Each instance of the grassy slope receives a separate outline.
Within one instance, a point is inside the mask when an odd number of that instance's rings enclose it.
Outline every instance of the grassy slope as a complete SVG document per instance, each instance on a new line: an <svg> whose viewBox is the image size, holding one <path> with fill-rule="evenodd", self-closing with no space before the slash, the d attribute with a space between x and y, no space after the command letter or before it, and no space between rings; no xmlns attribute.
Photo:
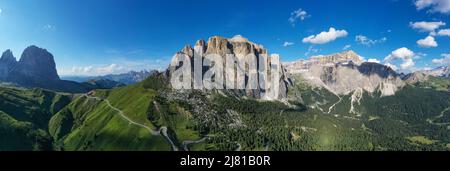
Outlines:
<svg viewBox="0 0 450 171"><path fill-rule="evenodd" d="M425 85L407 86L394 96L380 97L376 94L365 94L361 103L355 109L363 115L358 118L348 113L350 96L344 96L342 101L336 105L331 114L325 114L318 109L306 108L297 102L300 108L293 109L278 102L262 102L250 99L237 100L233 98L214 95L205 102L218 112L217 116L226 116L227 108L236 111L243 126L229 127L228 120L219 127L206 129L212 131L206 133L214 137L204 142L190 146L192 150L235 150L238 143L243 150L310 150L430 150L445 149L450 142L450 136L447 125L435 125L428 123L427 119L432 118L444 112L442 119L446 119L450 102L450 93L442 89L447 83L439 78L437 82L433 80ZM0 144L1 150L23 150L52 148L50 134L55 140L55 148L63 150L170 150L169 144L161 135L152 135L145 129L129 123L103 101L82 96L76 97L68 106L69 96L39 89L29 90L2 88L0 92ZM136 122L155 129L164 126L168 127L170 138L179 146L184 140L197 140L201 138L197 123L203 119L193 116L192 109L185 101L170 101L161 96L160 92L168 91L163 81L152 77L138 84L111 90L96 90L95 96L107 99L115 107L123 111L126 116ZM305 103L312 104L318 101L327 103L317 105L327 111L328 107L337 102L338 98L324 89L311 90L311 87L295 87L290 91L291 95L301 94ZM432 143L415 143L410 137L424 137L421 139L437 140Z"/></svg>
<svg viewBox="0 0 450 171"><path fill-rule="evenodd" d="M170 147L163 137L158 135L151 135L147 129L131 124L119 115L119 113L108 106L106 102L82 96L78 98L53 118L50 123L50 134L59 141L59 145L65 150L170 150ZM153 126L147 119L147 113L148 105L155 96L155 91L145 89L141 84L137 84L126 87L115 89L111 91L103 90L97 91L98 95L109 100L111 105L123 111L125 115L134 121L153 128Z"/></svg>
<svg viewBox="0 0 450 171"><path fill-rule="evenodd" d="M52 148L51 139L47 132L47 127L49 119L64 106L70 102L70 96L66 94L62 94L40 89L25 89L10 87L0 87L0 150L51 150Z"/></svg>

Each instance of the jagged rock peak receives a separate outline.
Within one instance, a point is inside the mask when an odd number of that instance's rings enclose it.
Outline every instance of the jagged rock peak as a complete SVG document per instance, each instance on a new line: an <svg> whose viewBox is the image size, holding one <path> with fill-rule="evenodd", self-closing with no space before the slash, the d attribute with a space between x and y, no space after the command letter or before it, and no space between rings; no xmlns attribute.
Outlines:
<svg viewBox="0 0 450 171"><path fill-rule="evenodd" d="M417 72L415 72L408 74L402 78L404 81L410 84L414 84L418 82L422 82L427 80L429 79L429 75L426 74L419 71Z"/></svg>
<svg viewBox="0 0 450 171"><path fill-rule="evenodd" d="M195 46L203 46L203 52L207 54L218 54L224 56L227 54L245 55L252 54L268 54L268 51L261 45L252 42L245 38L240 35L237 35L231 38L227 38L219 36L213 36L209 38L207 42L202 39L198 40L195 44ZM193 46L187 45L179 52L186 54L192 58L193 52Z"/></svg>
<svg viewBox="0 0 450 171"><path fill-rule="evenodd" d="M185 45L185 47L180 51L183 53L187 55L192 57L194 52L192 46L190 45Z"/></svg>
<svg viewBox="0 0 450 171"><path fill-rule="evenodd" d="M7 63L11 63L16 62L16 58L13 55L12 51L8 49L7 51L6 49L5 53L4 51L0 59L0 62Z"/></svg>
<svg viewBox="0 0 450 171"><path fill-rule="evenodd" d="M45 49L32 45L32 46L27 47L23 52L21 58L18 62L22 65L22 69L21 72L25 75L34 76L47 80L59 80L59 77L57 73L56 66L53 55Z"/></svg>
<svg viewBox="0 0 450 171"><path fill-rule="evenodd" d="M195 45L196 46L205 46L206 44L205 40L201 39L197 41Z"/></svg>
<svg viewBox="0 0 450 171"><path fill-rule="evenodd" d="M236 35L232 38L227 40L229 40L231 42L249 42L249 40L248 39L243 37L240 35Z"/></svg>
<svg viewBox="0 0 450 171"><path fill-rule="evenodd" d="M202 39L196 41L195 46L196 47L200 46L203 47L203 53L208 54L217 54L223 56L227 54L243 55L244 56L250 54L256 54L254 55L263 54L268 54L268 50L263 47L262 45L258 44L252 42L240 35L237 35L231 38L227 38L219 36L213 36L209 38L207 42ZM190 57L193 57L194 49L191 45L187 45L177 53L186 54Z"/></svg>
<svg viewBox="0 0 450 171"><path fill-rule="evenodd" d="M21 58L19 62L28 63L41 62L39 61L48 62L46 61L53 62L54 64L54 59L52 54L47 51L46 49L40 48L34 45L32 45L28 47L23 51Z"/></svg>
<svg viewBox="0 0 450 171"><path fill-rule="evenodd" d="M208 39L207 47L206 52L208 54L217 54L222 55L229 54L233 51L229 42L226 38L218 36L213 36Z"/></svg>

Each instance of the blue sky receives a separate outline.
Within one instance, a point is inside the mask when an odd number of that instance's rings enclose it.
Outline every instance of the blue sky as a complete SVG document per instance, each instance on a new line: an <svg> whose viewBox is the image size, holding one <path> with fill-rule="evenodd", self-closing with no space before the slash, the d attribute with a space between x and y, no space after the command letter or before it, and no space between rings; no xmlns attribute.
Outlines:
<svg viewBox="0 0 450 171"><path fill-rule="evenodd" d="M262 44L272 53L280 54L283 61L292 61L316 55L324 55L343 51L344 49L353 50L368 60L388 63L403 71L409 71L442 65L448 65L450 61L450 38L445 29L450 29L450 0L339 0L303 0L293 1L283 0L279 1L271 0L250 1L240 0L215 1L209 0L86 0L1 0L0 5L0 50L12 49L17 59L26 46L35 45L48 49L55 57L59 75L99 75L145 69L164 69L168 64L172 56L186 44L194 44L196 40L216 35L227 37L241 35L257 43Z"/></svg>

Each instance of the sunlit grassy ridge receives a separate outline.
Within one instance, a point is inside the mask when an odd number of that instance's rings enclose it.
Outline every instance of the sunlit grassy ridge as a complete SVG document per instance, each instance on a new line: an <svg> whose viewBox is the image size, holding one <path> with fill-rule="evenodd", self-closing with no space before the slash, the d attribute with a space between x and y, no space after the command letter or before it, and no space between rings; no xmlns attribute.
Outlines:
<svg viewBox="0 0 450 171"><path fill-rule="evenodd" d="M176 145L180 146L184 140L195 140L200 138L199 134L195 131L188 128L191 121L191 114L182 107L176 102L167 101L159 96L159 91L166 90L164 83L158 84L158 78L150 78L140 83L111 90L95 90L92 96L98 98L92 98L85 96L80 96L60 112L51 119L50 124L49 131L61 150L166 150L170 150L169 142L160 135L154 135L147 129L143 127L129 122L125 117L138 124L144 125L156 132L162 127L168 127L169 137L173 140ZM112 107L116 108L121 111L124 116L121 116L118 111L114 110ZM108 106L106 101L112 105Z"/></svg>
<svg viewBox="0 0 450 171"><path fill-rule="evenodd" d="M51 150L52 148L51 137L48 135L47 130L48 121L53 115L70 102L71 96L67 94L56 93L51 91L39 89L25 89L10 87L0 87L0 150Z"/></svg>
<svg viewBox="0 0 450 171"><path fill-rule="evenodd" d="M62 149L67 150L170 150L170 147L164 138L158 135L152 135L147 129L130 123L122 117L104 101L84 96L80 96L64 109L55 116L50 122L50 133L55 138ZM110 101L111 105L123 111L123 114L138 123L154 128L147 118L147 113L148 105L155 96L155 91L144 89L141 84L137 84L131 86L115 89L109 92L99 91L99 95Z"/></svg>

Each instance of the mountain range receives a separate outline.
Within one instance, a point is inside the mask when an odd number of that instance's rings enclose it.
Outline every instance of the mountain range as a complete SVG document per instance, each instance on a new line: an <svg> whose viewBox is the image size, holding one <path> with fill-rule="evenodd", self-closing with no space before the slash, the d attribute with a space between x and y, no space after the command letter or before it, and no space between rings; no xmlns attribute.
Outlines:
<svg viewBox="0 0 450 171"><path fill-rule="evenodd" d="M427 70L419 71L420 72L425 73L423 74L430 75L436 77L450 77L450 66L442 66L431 70Z"/></svg>
<svg viewBox="0 0 450 171"><path fill-rule="evenodd" d="M402 81L401 76L389 67L378 63L364 62L361 57L352 51L346 51L346 52L325 56L313 57L308 60L301 60L296 62L286 63L286 67L289 72L294 75L300 75L307 82L315 86L323 87L336 94L347 94L355 91L356 90L364 90L370 92L380 91L384 95L393 95L400 87L404 86L404 82Z"/></svg>
<svg viewBox="0 0 450 171"><path fill-rule="evenodd" d="M383 64L366 62L353 50L335 54L313 57L306 60L284 63L280 72L280 77L270 81L280 81L280 96L266 96L259 90L180 90L172 88L170 82L174 68L170 67L164 72L154 72L140 82L127 85L108 84L114 89L96 89L84 94L63 93L39 88L40 84L28 84L27 88L20 88L9 85L0 87L0 150L57 150L66 151L141 150L145 151L188 150L201 151L205 150L288 151L321 151L325 150L362 151L407 151L428 150L445 151L450 150L450 80L444 68L438 69L434 72L420 71L404 75ZM268 54L268 49L241 36L230 38L214 36L205 41L198 40L195 47L186 46L174 55L173 61L178 61L181 56L187 56L192 61L195 53L204 54L199 56L203 59L206 54L215 53L223 54L230 53L240 57L249 54ZM17 63L11 53L5 52L0 61L0 78L12 82L25 84L10 78L10 73L22 73L21 77L33 80L47 80L47 84L61 81L53 69L44 71L36 67L28 72L22 67L34 64L52 66L50 55L39 49L38 58L48 59L47 62L37 62L26 57ZM234 71L229 68L225 68L224 72ZM197 47L203 47L203 51L198 51Z"/></svg>
<svg viewBox="0 0 450 171"><path fill-rule="evenodd" d="M151 71L144 70L140 71L131 71L126 73L118 74L110 74L102 76L64 76L61 78L68 80L79 82L83 82L95 80L109 80L121 83L127 85L135 84L144 80L148 77L156 73L158 71L153 70Z"/></svg>

